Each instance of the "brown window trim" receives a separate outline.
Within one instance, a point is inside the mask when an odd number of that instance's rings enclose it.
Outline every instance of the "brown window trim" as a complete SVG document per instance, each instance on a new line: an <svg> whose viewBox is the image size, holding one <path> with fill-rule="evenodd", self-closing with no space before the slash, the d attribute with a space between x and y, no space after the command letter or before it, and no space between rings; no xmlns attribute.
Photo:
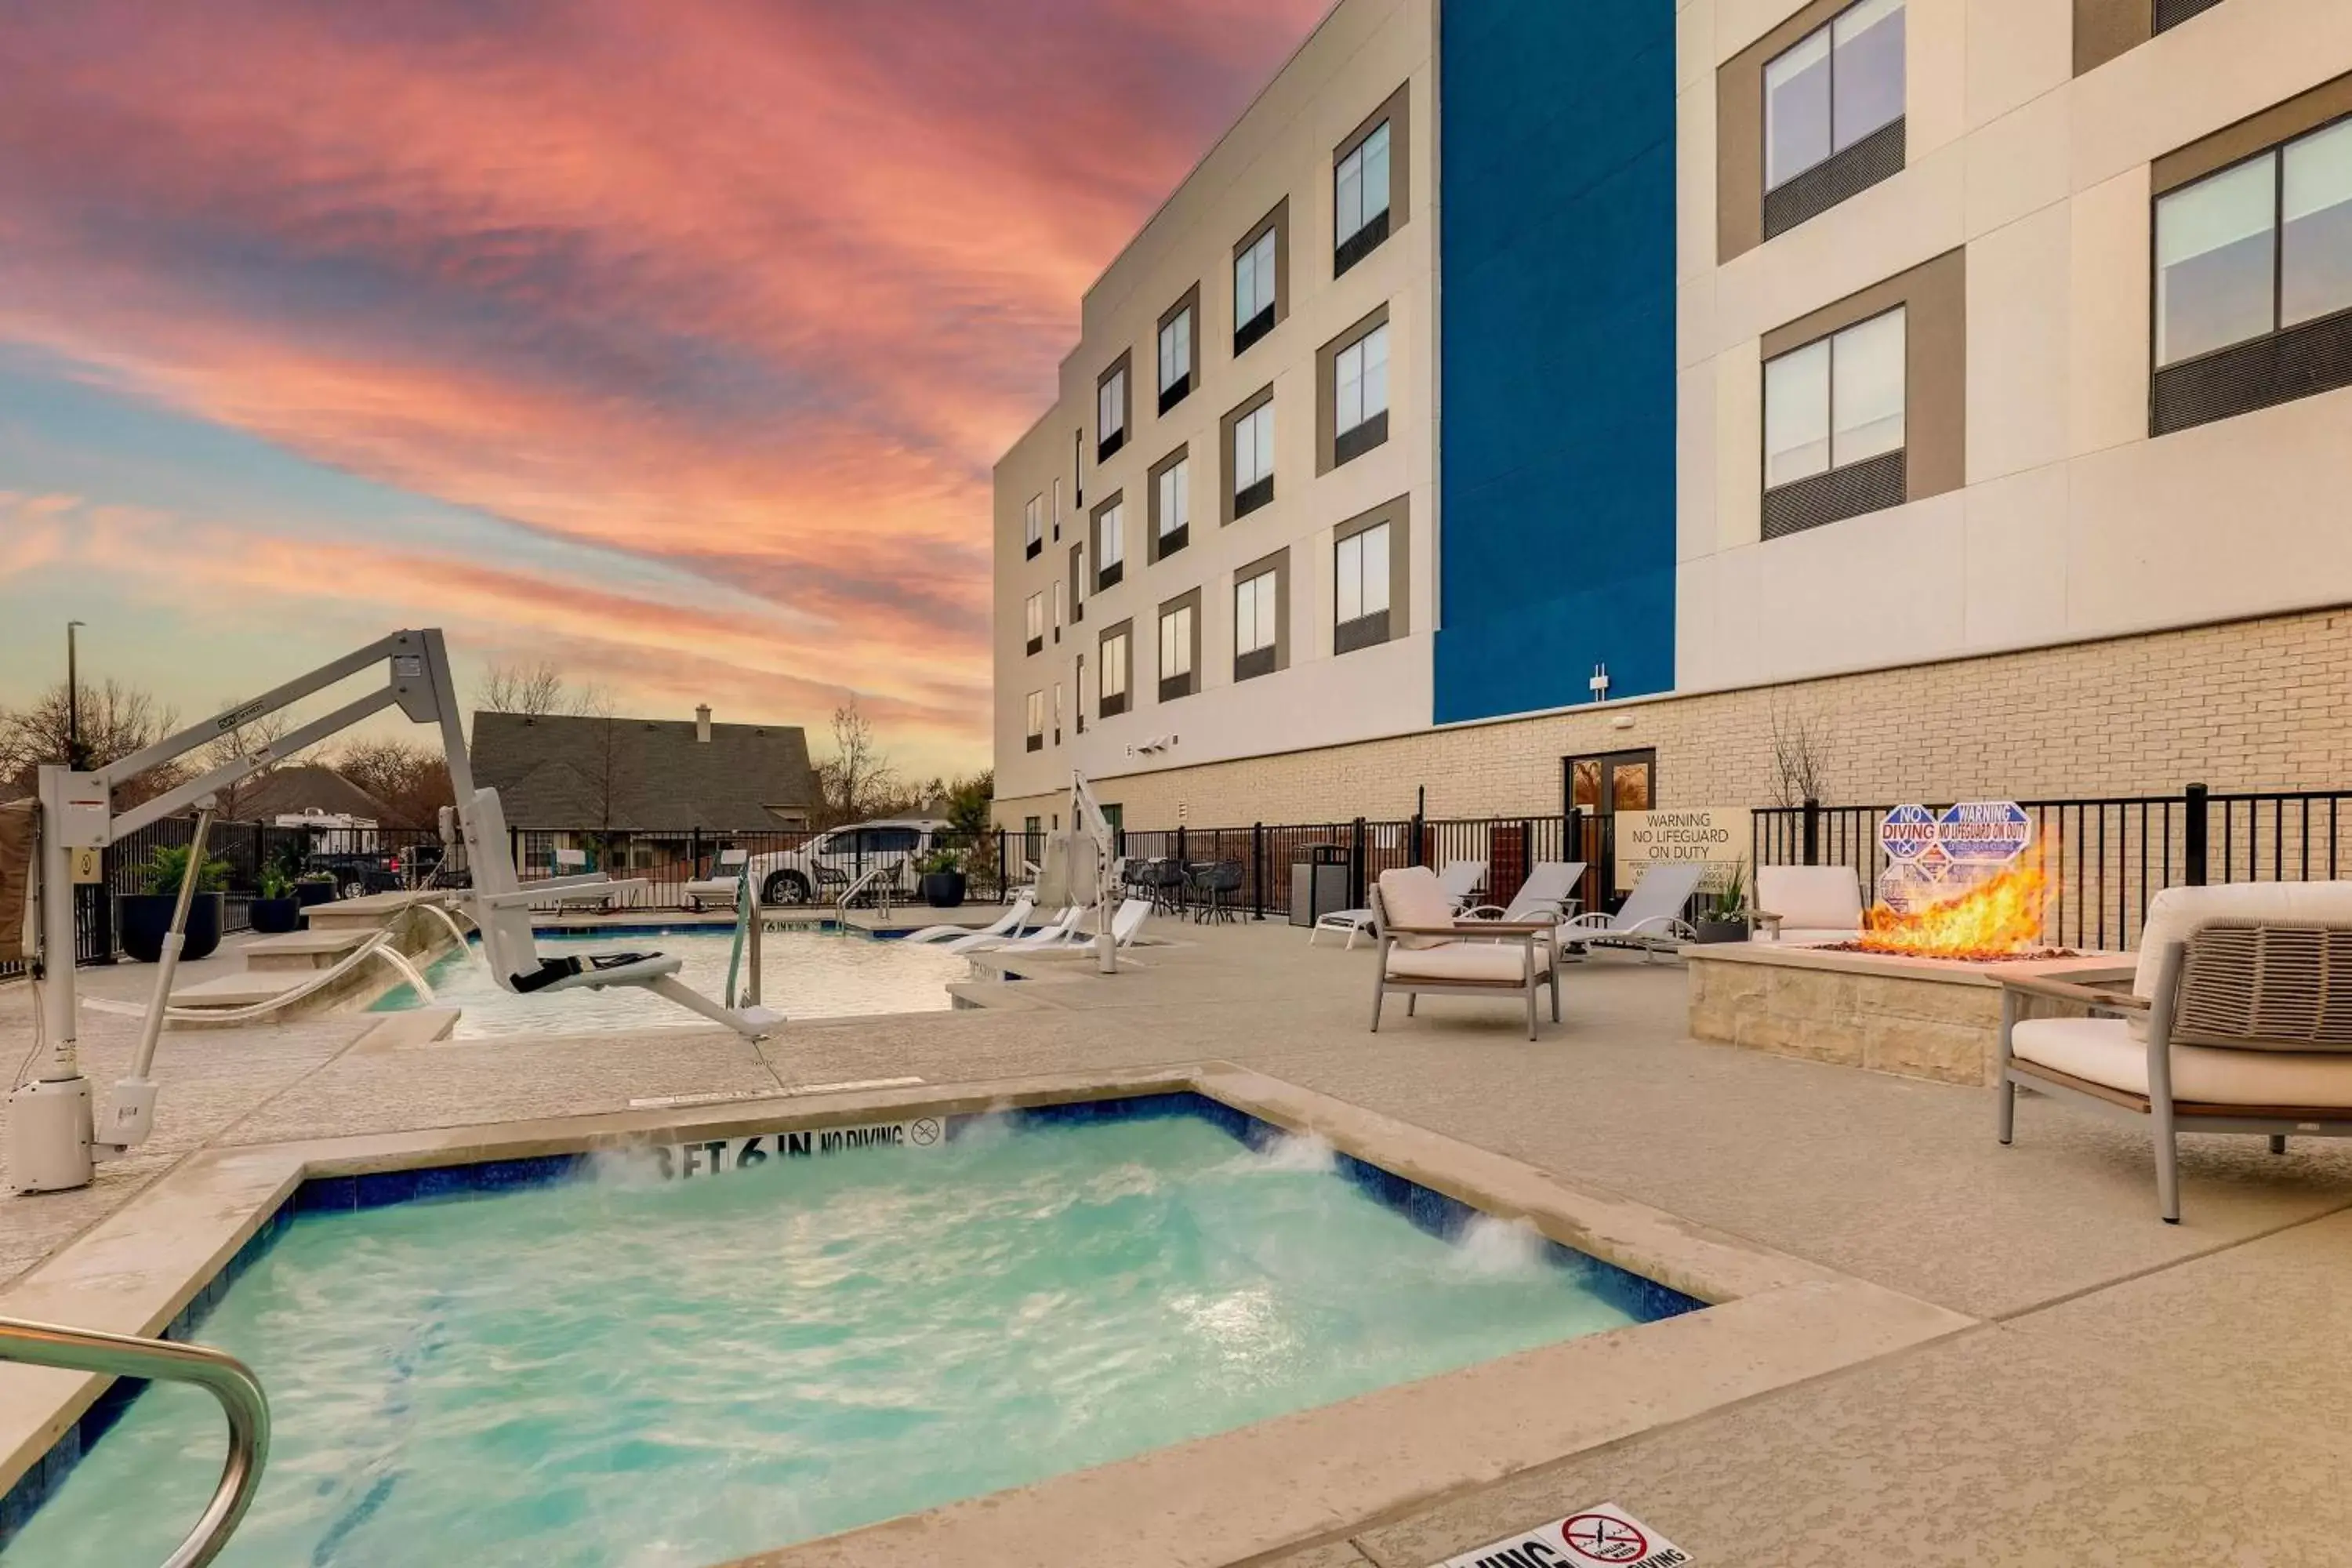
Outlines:
<svg viewBox="0 0 2352 1568"><path fill-rule="evenodd" d="M1181 444L1149 468L1147 479L1147 562L1154 563L1184 549L1189 542L1189 520L1172 533L1163 537L1160 528L1160 478L1179 462L1189 461L1189 444Z"/></svg>
<svg viewBox="0 0 2352 1568"><path fill-rule="evenodd" d="M1101 390L1116 377L1120 378L1121 422L1118 431L1106 437L1098 427L1096 458L1097 464L1106 461L1124 446L1133 434L1134 382L1131 365L1131 350L1123 350L1119 355L1098 374L1097 384L1097 419L1099 426Z"/></svg>
<svg viewBox="0 0 2352 1568"><path fill-rule="evenodd" d="M1233 587L1270 574L1276 578L1276 637L1273 647L1245 655L1234 653L1235 682L1287 668L1290 661L1289 548L1285 547L1242 566L1233 574ZM1257 666L1244 669L1244 658L1257 661Z"/></svg>
<svg viewBox="0 0 2352 1568"><path fill-rule="evenodd" d="M1405 637L1409 628L1410 544L1410 497L1400 495L1335 526L1330 545L1335 554L1339 542L1383 523L1390 525L1390 603L1386 611L1339 624L1336 617L1336 593L1332 605L1335 653L1348 652ZM1342 626L1361 628L1355 640L1342 642L1339 633ZM1377 629L1368 626L1374 619L1382 623Z"/></svg>
<svg viewBox="0 0 2352 1568"><path fill-rule="evenodd" d="M1335 195L1338 164L1359 147L1383 121L1390 125L1390 184L1388 208L1381 217L1344 240L1337 235L1335 208L1333 245L1334 277L1342 276L1408 222L1410 189L1410 80L1402 84L1334 148L1331 162Z"/></svg>
<svg viewBox="0 0 2352 1568"><path fill-rule="evenodd" d="M1235 358L1266 336L1286 318L1288 311L1288 279L1290 271L1286 195L1235 242L1228 266L1227 279L1229 293L1233 283L1233 268L1270 229L1275 235L1275 298L1270 310L1264 310L1249 323L1235 323L1232 336ZM1195 358L1200 348L1196 340Z"/></svg>
<svg viewBox="0 0 2352 1568"><path fill-rule="evenodd" d="M1160 605L1155 615L1155 673L1160 701L1166 702L1197 693L1201 689L1202 616L1202 590L1197 586ZM1182 609L1191 610L1190 666L1181 689L1171 689L1171 678L1157 668L1160 621L1171 614Z"/></svg>
<svg viewBox="0 0 2352 1568"><path fill-rule="evenodd" d="M1763 244L1767 238L1764 148L1765 109L1763 74L1767 64L1853 5L1857 0L1812 0L1717 69L1717 266ZM1783 184L1782 190L1817 174L1825 189L1816 195L1835 197L1808 210L1800 199L1802 216L1786 221L1776 234L1827 209L1900 170L1884 170L1885 146L1849 162L1834 173L1825 173L1885 136L1883 129Z"/></svg>
<svg viewBox="0 0 2352 1568"><path fill-rule="evenodd" d="M1123 507L1123 491L1116 491L1092 510L1089 515L1088 540L1094 546L1092 593L1099 595L1123 581L1127 521L1122 514L1119 520L1121 551L1119 561L1105 565L1099 546L1104 518L1112 510Z"/></svg>
<svg viewBox="0 0 2352 1568"><path fill-rule="evenodd" d="M1219 491L1221 525L1227 526L1272 498L1271 472L1259 483L1266 488L1265 500L1253 499L1249 506L1240 506L1234 484L1234 429L1239 421L1273 400L1274 385L1270 383L1230 409L1221 419L1220 433Z"/></svg>
<svg viewBox="0 0 2352 1568"><path fill-rule="evenodd" d="M2077 78L2220 5L2222 0L2073 0L2073 72Z"/></svg>
<svg viewBox="0 0 2352 1568"><path fill-rule="evenodd" d="M1819 512L1871 501L1864 510L1917 500L1959 489L1965 484L1967 391L1966 249L1960 247L1762 335L1756 386L1761 414L1766 365L1786 354L1900 307L1906 308L1906 432L1899 501L1886 502L1887 465L1796 497L1782 495L1780 535L1834 518ZM1846 471L1836 469L1761 493L1769 496L1796 490ZM1756 468L1761 486L1765 460L1759 416ZM1852 468L1868 468L1873 459Z"/></svg>
<svg viewBox="0 0 2352 1568"><path fill-rule="evenodd" d="M1152 357L1155 379L1156 408L1164 416L1199 384L1202 345L1200 285L1196 280L1181 298L1160 316L1155 325ZM1185 374L1167 389L1160 389L1159 334L1189 310L1192 315L1190 362Z"/></svg>
<svg viewBox="0 0 2352 1568"><path fill-rule="evenodd" d="M1354 448L1343 454L1339 449L1339 434L1336 428L1336 361L1339 354L1390 321L1389 303L1384 301L1318 350L1316 378L1317 473L1318 477L1353 457L1385 441L1387 431L1386 415L1376 416L1381 428L1377 438L1354 442Z"/></svg>
<svg viewBox="0 0 2352 1568"><path fill-rule="evenodd" d="M1105 628L1098 637L1097 679L1098 716L1108 718L1127 711L1132 705L1136 678L1132 617ZM1127 639L1125 657L1124 689L1115 696L1103 694L1101 673L1108 662L1103 656L1103 650L1111 641L1123 637Z"/></svg>
<svg viewBox="0 0 2352 1568"><path fill-rule="evenodd" d="M2347 73L2251 115L2155 160L2151 166L2151 195L2158 197L2352 114L2352 73Z"/></svg>

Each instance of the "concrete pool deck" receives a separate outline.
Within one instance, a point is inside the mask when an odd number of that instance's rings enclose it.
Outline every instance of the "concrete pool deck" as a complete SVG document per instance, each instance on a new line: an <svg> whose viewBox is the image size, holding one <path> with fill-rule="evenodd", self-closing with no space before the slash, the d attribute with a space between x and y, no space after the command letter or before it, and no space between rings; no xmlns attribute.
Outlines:
<svg viewBox="0 0 2352 1568"><path fill-rule="evenodd" d="M286 1028L167 1034L157 1072L165 1088L155 1142L82 1194L0 1199L0 1279L26 1272L198 1150L624 1110L643 1098L740 1093L915 1074L942 1085L1221 1058L1981 1321L1960 1332L1651 1430L1391 1516L1360 1521L1273 1563L1416 1568L1548 1517L1612 1500L1662 1529L1702 1563L2147 1562L2337 1563L2352 1529L2352 1438L2340 1420L2352 1380L2352 1149L2313 1140L2275 1159L2255 1139L2185 1139L2181 1226L2156 1220L2149 1145L2134 1129L2029 1100L2011 1149L1993 1142L1986 1092L1698 1043L1689 1038L1681 968L1601 959L1567 975L1564 1023L1526 1042L1505 1006L1476 998L1432 998L1417 1018L1366 1034L1372 952L1307 946L1305 932L1274 924L1204 928L1154 921L1170 944L1129 954L1128 973L1101 980L1080 959L1032 960L1015 986L1022 1007L795 1025L757 1048L715 1031L351 1049L370 1020L339 1016ZM127 1059L133 1021L92 1016L84 1040L92 1079L109 1083ZM0 990L0 1055L29 1049L29 999Z"/></svg>

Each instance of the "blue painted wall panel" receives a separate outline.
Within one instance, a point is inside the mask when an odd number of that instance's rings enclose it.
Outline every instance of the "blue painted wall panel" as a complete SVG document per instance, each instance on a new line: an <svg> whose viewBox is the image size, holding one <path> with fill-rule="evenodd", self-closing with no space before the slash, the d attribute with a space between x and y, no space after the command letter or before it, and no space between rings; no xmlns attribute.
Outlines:
<svg viewBox="0 0 2352 1568"><path fill-rule="evenodd" d="M1675 328L1674 0L1445 0L1441 11L1441 626L1435 644L1435 721L1450 722L1586 701L1592 666L1607 663L1616 698L1672 689L1675 573Z"/></svg>

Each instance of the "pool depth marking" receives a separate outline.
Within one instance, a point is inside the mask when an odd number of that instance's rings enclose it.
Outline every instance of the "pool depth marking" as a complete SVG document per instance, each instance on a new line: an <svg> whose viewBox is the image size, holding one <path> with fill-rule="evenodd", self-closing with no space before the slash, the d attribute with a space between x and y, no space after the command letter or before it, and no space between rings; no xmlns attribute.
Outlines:
<svg viewBox="0 0 2352 1568"><path fill-rule="evenodd" d="M651 1146L637 1152L664 1180L688 1180L761 1168L773 1160L793 1161L881 1149L929 1149L945 1145L945 1123L938 1117L921 1117L896 1122L810 1129Z"/></svg>
<svg viewBox="0 0 2352 1568"><path fill-rule="evenodd" d="M1696 1559L1613 1503L1604 1503L1519 1531L1447 1559L1433 1568L1683 1568Z"/></svg>

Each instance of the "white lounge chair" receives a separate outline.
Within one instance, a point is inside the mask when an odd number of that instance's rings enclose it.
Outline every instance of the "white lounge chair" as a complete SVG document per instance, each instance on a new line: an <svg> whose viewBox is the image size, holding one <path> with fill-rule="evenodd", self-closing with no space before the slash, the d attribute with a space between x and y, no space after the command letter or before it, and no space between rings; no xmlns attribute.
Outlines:
<svg viewBox="0 0 2352 1568"><path fill-rule="evenodd" d="M1615 915L1592 910L1566 922L1558 932L1563 950L1580 952L1591 946L1620 947L1640 950L1646 962L1660 952L1672 952L1696 940L1696 932L1680 915L1696 889L1706 868L1697 863L1654 864L1646 870Z"/></svg>
<svg viewBox="0 0 2352 1568"><path fill-rule="evenodd" d="M1066 933L1076 929L1086 913L1085 906L1072 904L1028 938L1020 938L1000 933L970 933L946 942L944 951L959 954L994 951L1016 940L1033 942L1052 935Z"/></svg>
<svg viewBox="0 0 2352 1568"><path fill-rule="evenodd" d="M1457 921L1437 878L1425 868L1404 868L1383 872L1372 894L1381 940L1370 1030L1377 1033L1386 994L1394 990L1408 994L1408 1017L1414 1015L1418 994L1426 991L1523 994L1528 1039L1537 1038L1537 992L1540 985L1549 985L1553 1021L1559 1021L1559 962L1550 918L1525 922Z"/></svg>
<svg viewBox="0 0 2352 1568"><path fill-rule="evenodd" d="M1004 942L992 951L1001 953L1023 953L1055 951L1077 951L1093 947L1098 933L1084 931L1081 920L1074 920L1062 931ZM1154 908L1150 899L1132 899L1122 901L1112 920L1112 931L1115 946L1123 949L1131 945Z"/></svg>
<svg viewBox="0 0 2352 1568"><path fill-rule="evenodd" d="M604 883L568 889L551 885L542 895L532 898L532 907L552 907L559 911L580 904L609 911L614 902L614 884ZM587 871L587 855L583 849L557 847L551 852L554 883L585 878Z"/></svg>
<svg viewBox="0 0 2352 1568"><path fill-rule="evenodd" d="M1830 943L1853 940L1860 936L1864 917L1858 872L1845 866L1758 866L1754 884L1755 918L1759 927L1750 941L1800 945Z"/></svg>
<svg viewBox="0 0 2352 1568"><path fill-rule="evenodd" d="M2178 1131L2263 1134L2273 1154L2284 1153L2289 1134L2352 1138L2352 881L2167 889L2150 901L2132 988L2126 994L2047 979L1996 973L2003 990L1996 1062L1997 1139L2011 1142L2019 1086L2102 1113L2145 1121L2155 1139L2158 1209L2168 1224L2179 1221ZM2075 1003L2109 1016L2021 1018L2021 1002L2032 996Z"/></svg>
<svg viewBox="0 0 2352 1568"><path fill-rule="evenodd" d="M1016 900L1010 909L995 921L981 929L953 924L939 924L919 930L900 939L908 944L954 941L973 936L1018 936L1019 929L1027 919L1034 906L1030 899L1023 897Z"/></svg>
<svg viewBox="0 0 2352 1568"><path fill-rule="evenodd" d="M748 861L749 851L743 847L720 850L711 877L688 880L684 887L683 893L689 909L699 911L705 900L735 908L739 902L742 870Z"/></svg>
<svg viewBox="0 0 2352 1568"><path fill-rule="evenodd" d="M1452 912L1461 910L1484 883L1487 868L1486 861L1458 860L1448 862L1437 875ZM1318 920L1310 932L1310 946L1315 945L1321 931L1345 931L1349 937L1345 947L1352 949L1358 935L1370 931L1376 924L1374 910L1366 908L1327 912Z"/></svg>
<svg viewBox="0 0 2352 1568"><path fill-rule="evenodd" d="M1461 910L1462 919L1522 922L1538 920L1548 913L1557 920L1564 920L1586 870L1585 862L1538 862L1507 906L1482 905Z"/></svg>

